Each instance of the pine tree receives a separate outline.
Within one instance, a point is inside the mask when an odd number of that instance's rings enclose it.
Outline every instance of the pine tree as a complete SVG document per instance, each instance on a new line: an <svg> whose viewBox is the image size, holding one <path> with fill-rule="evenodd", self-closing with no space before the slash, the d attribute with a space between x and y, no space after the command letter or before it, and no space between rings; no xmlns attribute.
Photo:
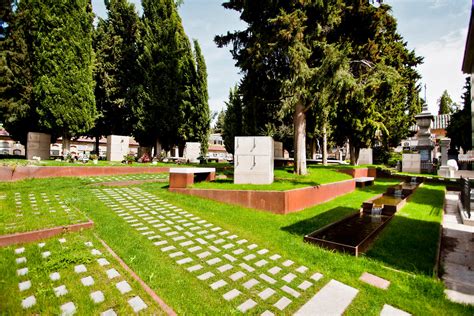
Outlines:
<svg viewBox="0 0 474 316"><path fill-rule="evenodd" d="M243 136L243 127L242 120L243 116L242 109L242 100L239 91L238 87L235 87L229 91L229 99L226 103L226 109L222 127L222 135L226 151L233 154L234 152L234 138L237 136Z"/></svg>
<svg viewBox="0 0 474 316"><path fill-rule="evenodd" d="M472 106L471 101L471 78L467 76L464 88L464 92L462 96L463 104L463 108L459 110L452 114L451 118L450 123L447 129L447 135L451 140L451 148L462 148L466 152L472 149L472 125L471 118L472 114L471 110Z"/></svg>
<svg viewBox="0 0 474 316"><path fill-rule="evenodd" d="M93 19L92 6L90 0L29 0L32 10L34 30L28 30L33 38L32 54L33 76L33 97L39 117L39 125L48 130L54 135L63 137L63 150L68 151L71 137L77 136L90 130L93 126L96 115L94 95L92 39Z"/></svg>
<svg viewBox="0 0 474 316"><path fill-rule="evenodd" d="M438 100L439 111L438 112L439 115L444 114L449 114L453 113L457 109L457 105L453 102L446 89Z"/></svg>
<svg viewBox="0 0 474 316"><path fill-rule="evenodd" d="M95 65L94 77L96 82L95 93L96 103L99 115L95 128L91 133L97 140L102 136L113 134L124 135L130 135L135 122L132 110L136 99L136 91L140 81L140 75L137 62L139 54L138 50L140 26L140 20L134 6L126 0L110 0L107 5L108 16L106 20L99 19L97 27L94 33Z"/></svg>

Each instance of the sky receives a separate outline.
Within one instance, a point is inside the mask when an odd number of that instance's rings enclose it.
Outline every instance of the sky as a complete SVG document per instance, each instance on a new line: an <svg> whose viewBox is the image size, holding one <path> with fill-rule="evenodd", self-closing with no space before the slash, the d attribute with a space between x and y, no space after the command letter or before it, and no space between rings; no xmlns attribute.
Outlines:
<svg viewBox="0 0 474 316"><path fill-rule="evenodd" d="M405 40L409 49L414 49L417 55L424 57L424 63L418 69L422 76L421 84L426 86L426 95L430 111L436 114L438 110L437 101L445 89L454 101L461 104L461 97L466 75L461 71L472 0L383 0L392 7L392 13L398 21L398 30ZM213 40L216 35L245 28L245 23L240 21L238 13L222 8L222 0L184 0L184 4L179 8L185 31L190 39L198 39L207 63L208 77L209 103L212 111L219 111L225 107L225 102L228 98L229 90L238 83L241 77L228 48L217 48ZM106 17L105 7L102 0L92 0L94 12L99 16ZM135 3L140 13L140 0L130 0ZM425 90L420 94L424 98Z"/></svg>

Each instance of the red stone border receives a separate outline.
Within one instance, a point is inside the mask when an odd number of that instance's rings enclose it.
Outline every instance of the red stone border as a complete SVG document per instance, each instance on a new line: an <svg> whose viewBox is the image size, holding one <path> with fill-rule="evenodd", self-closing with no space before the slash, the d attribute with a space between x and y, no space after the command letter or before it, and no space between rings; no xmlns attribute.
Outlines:
<svg viewBox="0 0 474 316"><path fill-rule="evenodd" d="M337 171L348 174L354 178L369 177L371 177L376 178L377 174L377 172L376 168L349 168L345 169L341 169L337 170Z"/></svg>
<svg viewBox="0 0 474 316"><path fill-rule="evenodd" d="M169 172L169 167L133 167L119 166L115 167L111 166L102 167L82 166L18 166L14 167L6 166L2 166L0 169L0 181L13 181L22 180L28 178L68 177L95 176L130 174L153 173L162 173Z"/></svg>
<svg viewBox="0 0 474 316"><path fill-rule="evenodd" d="M130 268L128 266L105 242L96 235L96 238L98 238L102 244L107 250L119 263L142 287L163 310L170 316L177 316L176 312L161 299L143 280Z"/></svg>
<svg viewBox="0 0 474 316"><path fill-rule="evenodd" d="M28 232L5 235L0 235L0 247L8 246L14 244L24 243L31 242L55 236L65 232L72 232L90 228L94 226L94 222L90 220L89 222L71 225L62 226L53 228L34 231Z"/></svg>
<svg viewBox="0 0 474 316"><path fill-rule="evenodd" d="M268 191L246 190L229 190L207 189L171 188L168 191L202 197L226 203L267 211L278 214L286 214L302 210L309 207L326 202L337 197L351 192L355 190L355 180L351 179L332 183L324 184L318 186L284 191Z"/></svg>

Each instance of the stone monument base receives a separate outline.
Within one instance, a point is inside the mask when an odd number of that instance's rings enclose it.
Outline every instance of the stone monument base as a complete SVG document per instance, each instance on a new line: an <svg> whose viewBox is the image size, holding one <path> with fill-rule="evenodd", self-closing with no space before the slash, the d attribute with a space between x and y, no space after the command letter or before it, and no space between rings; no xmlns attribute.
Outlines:
<svg viewBox="0 0 474 316"><path fill-rule="evenodd" d="M452 167L448 166L441 166L438 171L438 176L441 176L447 178L454 178L455 176L455 171Z"/></svg>

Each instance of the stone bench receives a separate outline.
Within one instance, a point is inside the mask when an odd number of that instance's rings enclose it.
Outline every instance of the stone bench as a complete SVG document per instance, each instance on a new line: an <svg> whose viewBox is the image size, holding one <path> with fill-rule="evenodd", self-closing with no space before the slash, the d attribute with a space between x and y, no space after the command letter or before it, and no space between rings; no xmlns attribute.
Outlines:
<svg viewBox="0 0 474 316"><path fill-rule="evenodd" d="M375 178L373 177L361 177L359 178L355 178L356 186L359 187L363 187L373 185Z"/></svg>
<svg viewBox="0 0 474 316"><path fill-rule="evenodd" d="M170 168L170 173L169 188L185 188L195 183L193 182L207 181L211 181L215 180L215 168Z"/></svg>

